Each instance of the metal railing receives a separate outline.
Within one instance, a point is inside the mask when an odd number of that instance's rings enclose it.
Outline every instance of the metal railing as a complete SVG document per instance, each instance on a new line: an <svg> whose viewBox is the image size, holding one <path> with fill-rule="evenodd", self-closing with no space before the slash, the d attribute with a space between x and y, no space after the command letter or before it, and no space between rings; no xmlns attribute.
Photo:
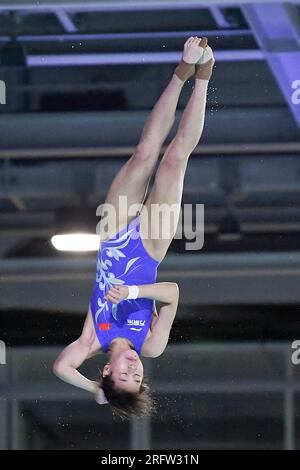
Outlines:
<svg viewBox="0 0 300 470"><path fill-rule="evenodd" d="M234 403L237 396L241 398L250 397L255 405L252 417L264 412L260 397L268 395L270 402L273 396L280 397L280 406L269 411L271 417L282 421L282 449L292 449L296 448L295 423L296 418L295 397L300 390L300 370L292 362L292 341L279 343L250 343L170 344L164 355L154 360L145 359L145 369L150 381L152 390L157 398L178 396L189 401L195 396L200 403L199 415L193 415L193 420L200 423L209 412L208 400L215 396L227 403L231 396ZM42 403L63 403L67 402L86 403L91 400L89 394L57 380L52 373L52 363L62 348L30 348L8 349L6 366L0 366L0 448L20 448L20 442L24 442L24 425L20 410L25 403L37 408ZM132 419L130 423L130 449L152 449L153 428L156 418ZM176 409L181 416L182 426L189 423L191 416L185 407L179 403ZM99 358L88 361L84 369L89 377L99 366ZM99 423L111 422L110 413L99 413ZM193 445L202 448L206 445L200 439L193 442L186 442L187 446ZM223 419L222 413L229 415L225 408L220 414L214 412L210 419ZM219 448L228 447L228 443L217 441L210 446ZM239 418L239 412L236 408L232 419ZM233 440L229 445L233 448L240 445ZM255 448L256 443L252 440L247 445ZM105 357L100 356L100 362L105 363Z"/></svg>

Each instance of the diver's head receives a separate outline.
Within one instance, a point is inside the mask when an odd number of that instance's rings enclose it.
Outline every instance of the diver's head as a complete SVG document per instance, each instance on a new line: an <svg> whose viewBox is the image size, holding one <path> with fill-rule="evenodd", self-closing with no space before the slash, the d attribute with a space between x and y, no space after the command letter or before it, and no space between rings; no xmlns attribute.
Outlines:
<svg viewBox="0 0 300 470"><path fill-rule="evenodd" d="M109 362L105 365L101 374L102 378L102 382L101 386L106 398L111 406L114 413L124 418L128 418L132 415L146 416L151 414L153 407L153 402L150 396L149 389L144 376L143 364L133 347L126 338L117 338L112 342L108 351L109 355Z"/></svg>
<svg viewBox="0 0 300 470"><path fill-rule="evenodd" d="M104 378L109 376L114 382L116 389L130 393L136 393L138 392L143 381L143 377L144 373L143 369L143 365L137 353L133 350L129 349L130 350L120 350L110 358L110 361L105 366L102 372L102 377Z"/></svg>

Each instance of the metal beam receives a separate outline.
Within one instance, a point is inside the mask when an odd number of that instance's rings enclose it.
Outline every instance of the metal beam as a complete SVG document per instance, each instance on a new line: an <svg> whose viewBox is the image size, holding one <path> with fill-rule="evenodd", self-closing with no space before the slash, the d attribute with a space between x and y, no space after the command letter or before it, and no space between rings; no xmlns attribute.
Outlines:
<svg viewBox="0 0 300 470"><path fill-rule="evenodd" d="M108 65L130 64L169 63L177 63L181 59L182 51L178 52L171 52L167 53L161 52L127 53L114 53L100 54L96 53L78 54L58 54L28 55L26 59L28 67L64 66ZM264 55L261 51L257 50L224 50L215 51L214 55L217 61L223 62L242 61L265 60Z"/></svg>
<svg viewBox="0 0 300 470"><path fill-rule="evenodd" d="M131 450L147 450L151 449L151 422L150 418L146 417L142 419L138 418L132 418L130 425L130 436Z"/></svg>
<svg viewBox="0 0 300 470"><path fill-rule="evenodd" d="M300 23L299 18L300 20L300 14L299 10L296 5L293 5L289 3L285 5L285 8L295 35L295 36L300 46Z"/></svg>
<svg viewBox="0 0 300 470"><path fill-rule="evenodd" d="M132 417L130 424L130 444L131 450L147 450L151 449L151 417L145 417L141 419L140 418ZM147 377L151 377L151 361L148 359L145 363L145 372Z"/></svg>
<svg viewBox="0 0 300 470"><path fill-rule="evenodd" d="M294 84L300 81L299 68L300 60L299 39L296 31L291 23L289 15L286 10L284 4L276 3L260 4L243 6L243 11L247 20L252 28L276 80L285 98L287 104L299 128L300 128L300 105L297 101L293 99L294 89Z"/></svg>
<svg viewBox="0 0 300 470"><path fill-rule="evenodd" d="M198 35L200 30L188 30L190 31L150 32L113 33L92 33L62 34L25 35L20 35L16 36L19 41L26 42L65 41L99 41L97 40L105 41L135 39L135 40L146 39L162 39L185 38L189 36ZM217 36L219 37L252 36L251 30L247 29L243 29L227 30L224 29L220 30L201 30L201 35L207 37L213 37ZM0 42L8 42L11 38L8 36L0 36Z"/></svg>
<svg viewBox="0 0 300 470"><path fill-rule="evenodd" d="M229 411L237 403L235 417L240 424L252 411L253 425L264 424L280 419L286 385L294 393L300 390L299 374L292 375L288 370L291 366L290 357L292 345L287 341L271 343L252 342L226 343L215 342L208 344L198 343L170 344L162 358L150 362L155 364L155 372L149 376L153 393L162 396L170 395L171 413L174 418L174 404L177 399L177 411L181 416L181 422L183 426L191 424L191 418L194 424L199 424L202 418L211 420L212 424L216 424L223 418L228 418L228 408L224 411L223 407L214 407L214 400L222 400L230 406ZM9 359L10 373L1 391L3 397L0 401L0 448L26 448L26 443L22 441L22 424L25 420L20 415L19 402L23 402L28 414L34 407L35 423L40 422L47 426L57 426L57 416L60 422L71 417L73 422L83 425L89 423L94 409L90 394L60 381L51 374L51 364L63 348L45 346L39 347L10 349ZM150 449L151 445L149 435L155 420L151 419L132 423L132 447ZM106 422L111 423L111 413L108 407L95 414L93 423L104 426ZM231 447L238 445L245 447L255 444L255 434L247 437L243 443L239 440L237 445L235 434L230 443ZM181 413L179 395L188 406L190 400L198 399L201 407L189 406ZM70 416L70 408L65 406L61 402L71 404L79 409L83 405L86 412ZM219 438L208 445L213 448L229 446L227 436L223 440ZM52 414L44 414L45 408L50 403L50 407L60 402L60 409ZM201 438L191 444L189 448L204 448L208 443ZM100 362L104 364L105 355L92 359L91 365L96 371ZM291 401L288 405L289 417L295 419L295 402ZM286 434L285 447L293 448L293 436ZM185 374L176 374L175 364L185 366ZM11 412L4 405L13 396L14 400ZM275 444L270 440L261 439L262 444ZM271 407L265 405L267 398ZM92 407L85 407L89 401ZM32 445L36 444L34 436ZM239 410L239 402L243 406Z"/></svg>
<svg viewBox="0 0 300 470"><path fill-rule="evenodd" d="M177 281L181 290L180 304L198 307L200 305L234 305L283 304L292 305L300 302L300 292L298 288L300 281L300 255L295 252L269 253L259 253L209 254L201 253L194 256L182 254L178 255L168 254L158 273L158 281ZM1 286L0 309L33 309L41 311L62 311L76 313L82 315L86 313L95 274L95 259L83 256L74 259L32 258L1 260L0 265ZM19 291L23 291L21 297L14 294Z"/></svg>
<svg viewBox="0 0 300 470"><path fill-rule="evenodd" d="M80 147L72 148L66 147L51 149L47 148L17 149L0 149L0 159L42 159L55 158L53 159L77 158L81 159L86 157L93 158L106 158L110 157L113 159L126 157L132 155L136 148L133 146L100 147ZM193 151L193 155L213 155L217 154L230 155L240 154L247 155L258 155L291 154L300 153L300 142L284 142L254 143L250 142L241 144L202 144L196 147ZM167 146L162 146L161 153L165 152Z"/></svg>
<svg viewBox="0 0 300 470"><path fill-rule="evenodd" d="M68 10L85 11L89 9L101 11L128 10L145 9L175 9L208 8L212 5L233 6L238 6L242 4L252 4L262 0L186 0L150 0L146 2L139 0L112 0L108 2L107 0L98 0L88 1L83 3L82 0L64 0L62 3L61 0L39 0L38 4L32 0L15 0L13 6L10 0L2 0L0 10L34 10L36 11L56 9L58 7L64 10ZM299 4L300 0L288 0L292 4ZM264 0L264 3L271 3L275 0ZM284 3L284 0L279 0L279 3Z"/></svg>
<svg viewBox="0 0 300 470"><path fill-rule="evenodd" d="M142 110L127 111L122 111L51 113L10 113L0 116L0 149L8 152L16 150L47 149L51 152L58 148L107 147L135 146L139 140L143 125L150 112ZM299 132L288 110L284 106L268 108L244 106L233 110L220 108L214 113L207 110L205 140L201 143L217 145L234 144L244 145L246 150L249 143L273 142L277 135L274 129L280 129L280 139L283 144L290 142L299 142ZM181 110L176 113L175 124L168 137L167 142L174 136L177 125L182 114ZM51 136L55 135L55 141Z"/></svg>
<svg viewBox="0 0 300 470"><path fill-rule="evenodd" d="M157 383L152 380L151 383L154 394L184 394L188 395L199 394L220 394L243 393L247 394L266 393L282 393L285 389L283 383L279 381L267 380L258 382L254 380L241 380L234 382L231 380L223 380L219 381L214 379L207 381L204 380L200 382L195 380L194 383L180 382L179 381L170 383L161 381ZM91 396L84 390L70 389L70 386L61 384L58 388L57 383L42 381L34 381L34 385L22 382L22 388L20 388L20 383L18 389L13 385L3 387L3 395L8 396L13 395L19 401L23 401L31 402L37 400L40 402L47 401L66 401L72 399L72 401L91 400ZM294 386L295 391L299 392L300 384Z"/></svg>
<svg viewBox="0 0 300 470"><path fill-rule="evenodd" d="M8 427L8 399L4 397L3 391L2 393L1 391L0 404L0 450L7 450L9 446Z"/></svg>
<svg viewBox="0 0 300 470"><path fill-rule="evenodd" d="M59 21L64 29L67 33L75 33L77 30L77 28L71 18L68 14L68 13L63 10L59 9L55 11L55 13Z"/></svg>
<svg viewBox="0 0 300 470"><path fill-rule="evenodd" d="M291 354L290 350L287 350L286 359L285 376L286 374L286 384L284 394L284 410L283 416L284 420L284 424L283 428L284 432L284 450L295 450L295 391L293 387L294 382L293 371L293 365L291 359Z"/></svg>
<svg viewBox="0 0 300 470"><path fill-rule="evenodd" d="M217 5L215 5L210 7L210 11L214 19L214 20L219 28L230 28L231 25L230 24L226 19L223 13L221 8Z"/></svg>

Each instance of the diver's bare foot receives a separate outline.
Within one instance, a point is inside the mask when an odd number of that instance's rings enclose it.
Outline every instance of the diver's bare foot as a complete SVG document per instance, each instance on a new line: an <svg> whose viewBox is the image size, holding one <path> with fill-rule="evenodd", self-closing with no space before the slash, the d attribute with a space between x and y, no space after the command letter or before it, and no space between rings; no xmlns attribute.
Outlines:
<svg viewBox="0 0 300 470"><path fill-rule="evenodd" d="M191 64L196 64L201 58L204 52L204 50L207 45L207 38L205 37L201 38L195 37L190 37L186 42L184 45L184 49L182 58L186 63Z"/></svg>
<svg viewBox="0 0 300 470"><path fill-rule="evenodd" d="M207 44L207 37L200 38L196 37L190 37L185 43L181 61L176 68L174 73L184 82L189 78L195 73L195 65L201 58L204 52L205 48Z"/></svg>

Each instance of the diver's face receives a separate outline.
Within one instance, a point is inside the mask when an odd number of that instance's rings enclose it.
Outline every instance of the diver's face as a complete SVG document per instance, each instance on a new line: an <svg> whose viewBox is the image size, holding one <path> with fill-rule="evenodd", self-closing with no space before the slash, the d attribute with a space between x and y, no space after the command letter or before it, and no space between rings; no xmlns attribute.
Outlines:
<svg viewBox="0 0 300 470"><path fill-rule="evenodd" d="M139 391L143 378L143 365L136 351L132 350L127 350L121 352L111 361L109 365L105 366L108 373L111 373L111 377L113 380L117 388L123 390L133 393L135 393Z"/></svg>

